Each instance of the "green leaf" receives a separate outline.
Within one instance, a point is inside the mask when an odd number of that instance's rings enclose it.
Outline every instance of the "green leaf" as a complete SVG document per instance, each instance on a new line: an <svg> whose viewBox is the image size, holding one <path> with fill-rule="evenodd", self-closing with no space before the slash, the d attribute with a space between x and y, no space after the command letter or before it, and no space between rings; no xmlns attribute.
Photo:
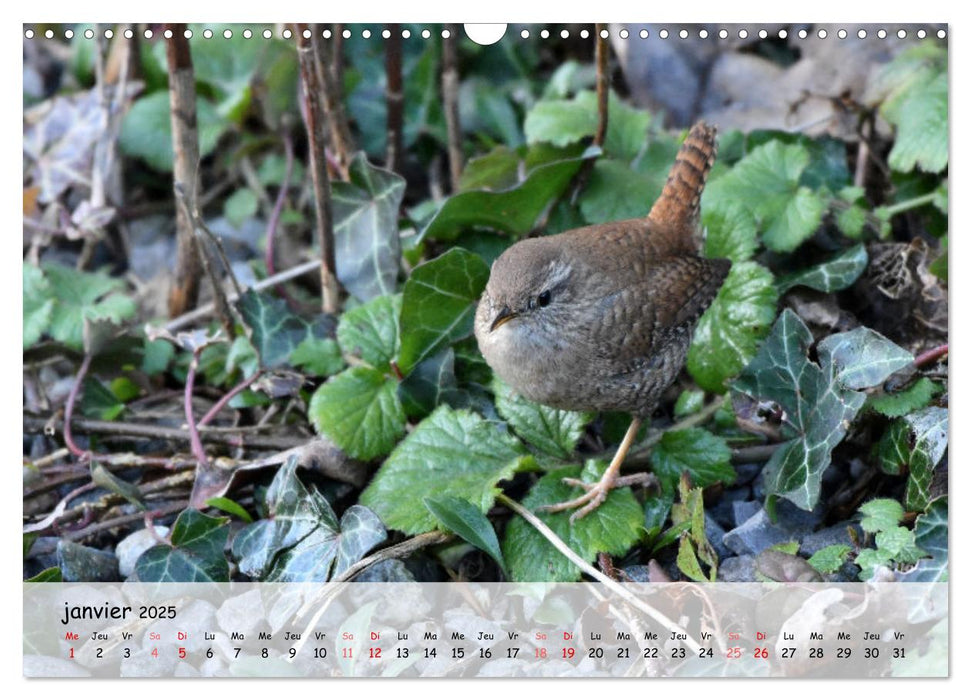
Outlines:
<svg viewBox="0 0 971 700"><path fill-rule="evenodd" d="M480 257L460 248L453 248L442 255L415 268L404 287L400 321L401 341L398 365L405 375L422 360L433 355L445 347L472 334L476 302L484 289L489 277L489 269Z"/></svg>
<svg viewBox="0 0 971 700"><path fill-rule="evenodd" d="M90 377L86 377L83 383L83 392L80 407L82 414L86 416L108 421L115 420L124 410L125 406L112 392L99 381Z"/></svg>
<svg viewBox="0 0 971 700"><path fill-rule="evenodd" d="M52 318L55 304L49 283L40 268L25 262L22 269L23 277L23 349L27 348L38 342L48 328Z"/></svg>
<svg viewBox="0 0 971 700"><path fill-rule="evenodd" d="M836 370L835 379L849 389L863 389L879 385L892 374L913 362L913 356L880 334L865 327L859 327L850 331L829 336L820 341L817 350L821 358L825 355L831 359L832 365Z"/></svg>
<svg viewBox="0 0 971 700"><path fill-rule="evenodd" d="M284 364L300 343L310 336L323 337L325 333L321 323L310 323L290 312L285 302L268 292L258 292L252 289L247 289L236 303L237 308L252 332L252 342L264 367L273 368Z"/></svg>
<svg viewBox="0 0 971 700"><path fill-rule="evenodd" d="M482 189L501 190L515 186L520 181L519 170L522 162L519 152L501 144L487 153L470 159L462 171L459 183L459 192Z"/></svg>
<svg viewBox="0 0 971 700"><path fill-rule="evenodd" d="M780 141L773 140L754 149L727 174L715 180L706 188L702 205L717 208L730 206L730 202L735 201L748 210L758 222L763 241L769 249L779 252L790 252L811 236L820 225L826 205L821 196L801 183L801 178L810 162L810 154L807 148L799 144L785 145Z"/></svg>
<svg viewBox="0 0 971 700"><path fill-rule="evenodd" d="M704 392L700 390L684 390L677 398L674 408L674 413L675 417L682 417L696 413L701 410L704 405Z"/></svg>
<svg viewBox="0 0 971 700"><path fill-rule="evenodd" d="M928 82L914 86L906 97L892 114L885 114L890 122L897 127L896 139L888 157L888 164L895 170L907 173L916 167L926 172L939 173L948 166L948 77L946 73L941 73Z"/></svg>
<svg viewBox="0 0 971 700"><path fill-rule="evenodd" d="M255 193L251 189L243 188L238 190L228 197L224 203L223 208L224 216L235 229L240 229L245 221L255 216L258 210L258 199Z"/></svg>
<svg viewBox="0 0 971 700"><path fill-rule="evenodd" d="M386 539L387 533L376 515L360 505L352 505L338 521L330 505L316 489L307 490L296 476L297 458L291 456L277 473L266 494L265 506L271 517L243 528L233 541L233 553L243 573L255 579L277 582L324 582L344 572L375 546Z"/></svg>
<svg viewBox="0 0 971 700"><path fill-rule="evenodd" d="M897 577L900 581L919 582L943 582L948 580L948 496L941 496L930 503L925 514L918 516L915 522L914 531L916 546L923 550L931 559L921 559L914 568Z"/></svg>
<svg viewBox="0 0 971 700"><path fill-rule="evenodd" d="M855 205L838 210L836 216L836 223L839 230L846 236L854 240L859 240L862 236L864 228L867 222L867 214L865 208Z"/></svg>
<svg viewBox="0 0 971 700"><path fill-rule="evenodd" d="M579 208L587 224L597 224L646 216L661 192L665 181L661 178L638 173L625 163L616 160L601 158L594 164L589 181L579 199Z"/></svg>
<svg viewBox="0 0 971 700"><path fill-rule="evenodd" d="M229 568L223 552L229 531L228 518L212 518L190 508L181 513L174 523L170 538L171 544L152 547L141 555L135 565L135 576L141 582L209 582L229 580Z"/></svg>
<svg viewBox="0 0 971 700"><path fill-rule="evenodd" d="M521 503L533 512L576 553L588 562L594 561L599 551L619 556L626 553L639 539L643 525L643 513L629 488L611 490L605 501L593 512L571 524L569 511L550 513L536 510L541 506L551 505L572 499L582 494L581 488L564 485L563 478L582 478L587 481L598 480L607 464L590 460L584 467L574 466L552 471L537 481ZM503 549L512 579L516 581L577 581L580 575L580 569L567 559L527 522L518 516L512 518L507 525L503 543Z"/></svg>
<svg viewBox="0 0 971 700"><path fill-rule="evenodd" d="M572 100L546 100L537 103L527 114L524 125L524 131L528 143L545 142L558 146L566 146L594 135L598 126L599 118L596 93L589 91L579 92ZM605 152L610 156L628 160L636 156L646 142L647 131L651 118L648 112L631 108L611 92L608 104L608 126L604 146Z"/></svg>
<svg viewBox="0 0 971 700"><path fill-rule="evenodd" d="M160 90L144 96L135 101L124 117L118 142L126 154L140 158L157 170L171 173L173 165L172 137L168 90ZM230 124L216 109L210 101L199 97L196 102L196 119L200 156L204 158L213 152L220 138Z"/></svg>
<svg viewBox="0 0 971 700"><path fill-rule="evenodd" d="M77 350L83 348L83 326L85 320L104 320L118 324L133 316L136 310L134 301L120 292L125 286L123 281L113 278L103 271L92 273L85 272L57 264L43 265L44 274L49 283L54 302L48 331L54 339Z"/></svg>
<svg viewBox="0 0 971 700"><path fill-rule="evenodd" d="M878 549L888 552L893 560L899 563L909 564L914 563L927 554L916 544L914 531L902 526L896 526L878 532L875 536L875 544Z"/></svg>
<svg viewBox="0 0 971 700"><path fill-rule="evenodd" d="M354 367L340 373L319 387L311 399L307 413L319 433L328 437L351 457L367 461L388 454L405 431L405 416L397 395L396 382L379 371L368 367Z"/></svg>
<svg viewBox="0 0 971 700"><path fill-rule="evenodd" d="M890 553L884 550L876 549L863 549L856 557L855 564L862 569L858 577L860 581L868 581L874 576L876 568L880 566L888 567L892 567L892 558Z"/></svg>
<svg viewBox="0 0 971 700"><path fill-rule="evenodd" d="M706 232L704 251L705 256L709 258L727 258L736 264L751 259L758 246L756 221L749 210L737 202L731 201L720 201L718 205L704 208L701 214L701 223Z"/></svg>
<svg viewBox="0 0 971 700"><path fill-rule="evenodd" d="M332 183L332 197L337 275L344 287L357 298L364 301L395 292L400 269L401 247L398 226L398 214L405 191L405 179L395 173L370 165L363 153L356 153L349 166L349 181L336 181Z"/></svg>
<svg viewBox="0 0 971 700"><path fill-rule="evenodd" d="M62 573L59 567L54 566L43 570L31 578L25 579L24 583L59 583L63 582L63 578Z"/></svg>
<svg viewBox="0 0 971 700"><path fill-rule="evenodd" d="M815 266L806 270L781 277L777 282L777 287L780 294L796 286L805 286L823 292L833 292L845 289L854 283L865 269L868 263L868 257L865 247L861 244L847 249L829 261Z"/></svg>
<svg viewBox="0 0 971 700"><path fill-rule="evenodd" d="M453 348L449 347L419 363L399 385L398 392L403 407L408 417L423 417L429 414L439 405L446 402L450 398L456 396L457 382L454 366L455 354Z"/></svg>
<svg viewBox="0 0 971 700"><path fill-rule="evenodd" d="M116 476L103 467L100 463L92 462L90 469L92 482L110 492L121 496L126 500L144 510L145 506L140 491L138 487Z"/></svg>
<svg viewBox="0 0 971 700"><path fill-rule="evenodd" d="M703 488L689 488L689 478L685 475L679 479L677 488L681 502L673 504L671 509L672 531L682 530L679 535L680 540L677 561L679 568L683 574L696 581L715 581L717 577L718 556L706 537ZM701 561L708 565L710 572L706 577L701 567Z"/></svg>
<svg viewBox="0 0 971 700"><path fill-rule="evenodd" d="M344 313L339 321L337 329L337 339L340 347L345 353L359 357L377 369L384 370L389 369L391 361L398 351L399 337L398 319L401 312L401 295L378 297Z"/></svg>
<svg viewBox="0 0 971 700"><path fill-rule="evenodd" d="M863 504L858 510L864 516L861 520L860 525L866 532L875 533L896 527L903 518L905 513L903 506L897 501L893 499L875 499Z"/></svg>
<svg viewBox="0 0 971 700"><path fill-rule="evenodd" d="M924 407L936 396L944 390L943 386L926 377L921 377L910 386L902 391L878 395L871 395L867 401L867 407L885 416L892 418L900 417Z"/></svg>
<svg viewBox="0 0 971 700"><path fill-rule="evenodd" d="M865 395L856 390L882 383L889 375L909 362L910 355L873 330L861 328L827 337L817 345L818 365L808 360L807 354L813 341L811 332L797 315L786 308L781 315L757 355L732 386L735 391L756 400L775 402L784 412L783 434L790 439L774 452L763 472L767 494L783 496L804 510L811 510L818 500L823 471L829 466L831 450L843 439L850 424L865 401Z"/></svg>
<svg viewBox="0 0 971 700"><path fill-rule="evenodd" d="M731 451L724 439L720 438L701 428L688 429L669 431L663 434L660 441L651 452L650 459L653 472L659 479L663 494L670 497L676 493L682 474L688 474L693 487L704 488L718 482L732 484L737 476L731 464Z"/></svg>
<svg viewBox="0 0 971 700"><path fill-rule="evenodd" d="M206 505L238 517L246 523L253 523L253 518L240 504L233 500L225 497L215 497L207 500Z"/></svg>
<svg viewBox="0 0 971 700"><path fill-rule="evenodd" d="M906 508L915 511L923 511L931 501L930 487L933 480L934 471L947 448L948 440L948 408L928 407L905 417L904 420L910 429L911 447L909 463L910 471L904 501Z"/></svg>
<svg viewBox="0 0 971 700"><path fill-rule="evenodd" d="M524 450L517 441L477 415L465 410L454 410L447 406L441 406L419 424L392 452L360 497L360 503L374 510L387 526L410 535L428 531L436 527L436 522L423 504L423 498L453 496L470 501L484 513L491 507L499 490L496 485L500 481L511 477Z"/></svg>
<svg viewBox="0 0 971 700"><path fill-rule="evenodd" d="M584 160L594 157L600 153L599 148L589 148L579 157L569 157L541 165L531 170L525 180L513 187L502 191L472 190L453 195L442 206L421 233L421 237L444 241L454 241L461 232L474 228L486 228L519 236L532 230L541 214L565 191Z"/></svg>
<svg viewBox="0 0 971 700"><path fill-rule="evenodd" d="M687 359L687 368L697 383L705 390L722 393L726 390L726 381L740 372L754 357L760 340L766 336L774 318L777 296L770 272L757 263L748 261L734 264L711 306L702 316L697 325Z"/></svg>
<svg viewBox="0 0 971 700"><path fill-rule="evenodd" d="M577 443L584 432L586 425L594 418L593 414L555 409L532 402L517 394L496 375L492 385L495 396L496 409L520 437L528 443L548 454L563 459L569 459L573 454Z"/></svg>
<svg viewBox="0 0 971 700"><path fill-rule="evenodd" d="M845 564L852 549L848 545L836 544L818 550L808 559L808 563L819 572L823 574L834 574Z"/></svg>
<svg viewBox="0 0 971 700"><path fill-rule="evenodd" d="M499 543L491 523L478 507L465 499L450 496L439 498L424 498L424 504L442 526L492 557L505 572L505 563L500 550Z"/></svg>
<svg viewBox="0 0 971 700"><path fill-rule="evenodd" d="M319 377L328 377L341 371L345 365L338 342L331 338L322 338L309 335L292 350L288 360L292 366L303 369L308 374Z"/></svg>

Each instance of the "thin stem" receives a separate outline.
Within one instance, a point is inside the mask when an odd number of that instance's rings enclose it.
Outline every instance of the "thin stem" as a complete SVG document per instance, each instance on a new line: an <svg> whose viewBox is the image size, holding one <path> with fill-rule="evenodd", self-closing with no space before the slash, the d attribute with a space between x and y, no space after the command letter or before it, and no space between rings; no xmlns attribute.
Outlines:
<svg viewBox="0 0 971 700"><path fill-rule="evenodd" d="M385 51L386 86L385 96L387 107L387 134L386 165L387 169L397 173L400 169L403 156L403 117L404 99L402 69L402 48L400 31L395 31L394 25L385 25L389 32L389 37L384 41Z"/></svg>
<svg viewBox="0 0 971 700"><path fill-rule="evenodd" d="M85 377L89 370L92 357L91 353L86 353L76 376L75 381L69 393L65 407L63 434L66 446L77 458L83 462L90 458L91 453L80 449L74 442L72 432L72 420L74 407L80 388Z"/></svg>
<svg viewBox="0 0 971 700"><path fill-rule="evenodd" d="M720 396L696 413L690 415L663 430L654 431L632 452L627 456L626 465L642 465L646 463L653 447L660 442L665 433L676 430L682 430L704 424L713 416L726 400L724 396Z"/></svg>
<svg viewBox="0 0 971 700"><path fill-rule="evenodd" d="M268 277L276 274L274 261L275 237L292 176L294 160L294 155L292 139L287 131L284 131L282 136L284 144L286 162L284 176L267 225L266 239L265 263Z"/></svg>
<svg viewBox="0 0 971 700"><path fill-rule="evenodd" d="M900 213L932 203L936 196L934 192L933 192L906 200L902 202L881 208L882 213L888 218Z"/></svg>
<svg viewBox="0 0 971 700"><path fill-rule="evenodd" d="M202 427L209 423L233 398L252 384L264 373L260 370L236 385L211 407L197 423L197 427Z"/></svg>
<svg viewBox="0 0 971 700"><path fill-rule="evenodd" d="M457 50L457 40L460 26L456 24L445 25L449 33L448 37L443 39L442 70L441 83L447 134L449 167L452 192L458 191L463 165L463 159L459 110L459 80Z"/></svg>
<svg viewBox="0 0 971 700"><path fill-rule="evenodd" d="M200 353L203 348L197 348L194 352L187 372L184 395L184 411L188 427L191 449L200 467L208 466L208 459L202 444L193 414L192 399L195 378L198 367Z"/></svg>
<svg viewBox="0 0 971 700"><path fill-rule="evenodd" d="M935 362L949 353L949 345L946 343L937 347L922 353L916 357L913 363L914 367L920 367Z"/></svg>
<svg viewBox="0 0 971 700"><path fill-rule="evenodd" d="M608 110L610 75L608 66L609 50L607 41L602 32L607 28L602 24L595 24L596 36L595 53L596 75L596 90L598 106L598 126L592 143L597 146L602 146L605 140L608 124Z"/></svg>

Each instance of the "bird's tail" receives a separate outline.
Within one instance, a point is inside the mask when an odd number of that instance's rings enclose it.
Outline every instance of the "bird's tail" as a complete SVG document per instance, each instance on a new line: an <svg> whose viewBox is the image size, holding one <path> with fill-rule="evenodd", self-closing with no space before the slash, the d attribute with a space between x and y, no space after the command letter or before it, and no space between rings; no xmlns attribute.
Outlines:
<svg viewBox="0 0 971 700"><path fill-rule="evenodd" d="M698 227L701 195L709 173L716 157L716 140L717 128L698 121L691 129L680 149L661 194L648 215L649 221L663 228L680 232L692 246Z"/></svg>

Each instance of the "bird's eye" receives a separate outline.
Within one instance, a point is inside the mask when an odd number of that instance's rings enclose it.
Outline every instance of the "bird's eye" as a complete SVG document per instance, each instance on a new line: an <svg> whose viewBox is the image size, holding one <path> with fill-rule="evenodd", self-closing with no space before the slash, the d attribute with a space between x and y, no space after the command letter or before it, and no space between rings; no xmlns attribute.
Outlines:
<svg viewBox="0 0 971 700"><path fill-rule="evenodd" d="M549 290L546 290L539 295L537 299L540 307L546 307L550 303L551 299L551 294Z"/></svg>

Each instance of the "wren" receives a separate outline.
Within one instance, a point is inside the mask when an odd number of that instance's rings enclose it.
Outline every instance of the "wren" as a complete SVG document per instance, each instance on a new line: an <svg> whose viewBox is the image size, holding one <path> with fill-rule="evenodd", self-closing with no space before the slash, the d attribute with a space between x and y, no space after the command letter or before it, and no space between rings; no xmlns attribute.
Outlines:
<svg viewBox="0 0 971 700"><path fill-rule="evenodd" d="M527 399L556 408L577 411L620 411L633 415L632 423L607 470L596 485L569 481L587 489L579 498L546 508L552 511L577 508L570 521L592 512L607 497L642 421L653 413L664 391L673 383L684 365L696 322L715 297L731 267L730 261L700 257L700 197L716 155L716 129L700 122L691 129L678 154L662 192L646 218L589 226L550 236L526 239L511 246L495 261L475 316L475 335L486 362L507 384Z"/></svg>

